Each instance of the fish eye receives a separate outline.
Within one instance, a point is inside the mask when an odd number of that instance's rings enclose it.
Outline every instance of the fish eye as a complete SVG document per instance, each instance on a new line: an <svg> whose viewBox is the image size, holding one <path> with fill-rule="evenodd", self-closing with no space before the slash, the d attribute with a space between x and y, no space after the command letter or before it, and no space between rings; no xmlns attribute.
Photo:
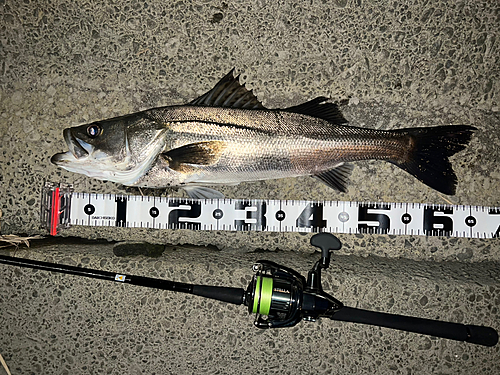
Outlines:
<svg viewBox="0 0 500 375"><path fill-rule="evenodd" d="M93 124L92 124L87 127L87 135L91 138L95 138L97 137L101 134L102 130L101 126L99 124L95 123Z"/></svg>

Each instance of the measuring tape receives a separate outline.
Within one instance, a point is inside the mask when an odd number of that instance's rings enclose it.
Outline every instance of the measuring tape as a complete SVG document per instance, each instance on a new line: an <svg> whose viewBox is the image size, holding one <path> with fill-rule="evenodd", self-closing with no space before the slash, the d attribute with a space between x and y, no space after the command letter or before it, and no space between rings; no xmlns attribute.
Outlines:
<svg viewBox="0 0 500 375"><path fill-rule="evenodd" d="M495 238L500 236L500 207L490 207L459 205L446 205L407 203L371 203L340 201L255 200L239 199L195 199L105 194L96 194L73 192L71 185L47 183L43 189L42 200L42 221L53 236L61 228L75 225L82 226L103 226L137 228L237 231L298 232L362 233L400 235L416 235L479 238Z"/></svg>

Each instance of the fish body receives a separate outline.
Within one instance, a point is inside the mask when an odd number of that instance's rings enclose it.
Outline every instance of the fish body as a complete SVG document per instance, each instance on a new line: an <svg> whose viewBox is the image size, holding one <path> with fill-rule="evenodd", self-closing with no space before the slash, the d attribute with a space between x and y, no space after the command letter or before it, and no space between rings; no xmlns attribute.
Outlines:
<svg viewBox="0 0 500 375"><path fill-rule="evenodd" d="M300 105L284 109L265 109L254 95L243 86L231 71L210 91L186 105L156 108L124 116L65 129L63 134L70 151L53 155L51 162L70 171L131 186L155 188L182 187L192 198L212 198L223 196L208 186L237 184L241 182L312 175L338 191L346 191L347 181L353 166L348 162L363 160L386 160L398 166L433 188L446 194L454 194L457 180L448 157L465 148L475 128L466 125L390 130L379 130L348 126L337 105L326 102L327 98L320 97Z"/></svg>

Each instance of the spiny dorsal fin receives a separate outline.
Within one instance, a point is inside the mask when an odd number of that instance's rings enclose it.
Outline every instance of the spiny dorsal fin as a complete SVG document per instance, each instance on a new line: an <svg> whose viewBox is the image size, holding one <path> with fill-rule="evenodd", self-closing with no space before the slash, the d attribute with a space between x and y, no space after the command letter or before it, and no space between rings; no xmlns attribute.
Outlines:
<svg viewBox="0 0 500 375"><path fill-rule="evenodd" d="M343 124L348 122L343 116L337 104L333 103L324 103L329 99L325 97L319 97L302 104L284 109L284 111L307 115L325 120L334 124Z"/></svg>
<svg viewBox="0 0 500 375"><path fill-rule="evenodd" d="M266 108L262 104L256 97L251 90L247 90L244 84L240 84L239 79L239 75L234 78L234 67L230 72L219 81L211 90L189 103L189 105L196 106L227 107L233 108L256 109L262 109Z"/></svg>

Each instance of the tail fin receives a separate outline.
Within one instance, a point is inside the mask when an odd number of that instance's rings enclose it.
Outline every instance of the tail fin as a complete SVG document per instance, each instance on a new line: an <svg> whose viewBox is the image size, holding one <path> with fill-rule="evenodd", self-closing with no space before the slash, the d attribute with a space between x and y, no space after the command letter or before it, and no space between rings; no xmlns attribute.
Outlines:
<svg viewBox="0 0 500 375"><path fill-rule="evenodd" d="M405 161L390 161L409 173L430 187L442 193L449 195L454 195L457 182L457 178L449 161L449 157L462 150L466 147L470 140L472 135L476 128L472 126L462 125L456 126L443 126L424 128L409 128L394 131L411 137L411 148Z"/></svg>

